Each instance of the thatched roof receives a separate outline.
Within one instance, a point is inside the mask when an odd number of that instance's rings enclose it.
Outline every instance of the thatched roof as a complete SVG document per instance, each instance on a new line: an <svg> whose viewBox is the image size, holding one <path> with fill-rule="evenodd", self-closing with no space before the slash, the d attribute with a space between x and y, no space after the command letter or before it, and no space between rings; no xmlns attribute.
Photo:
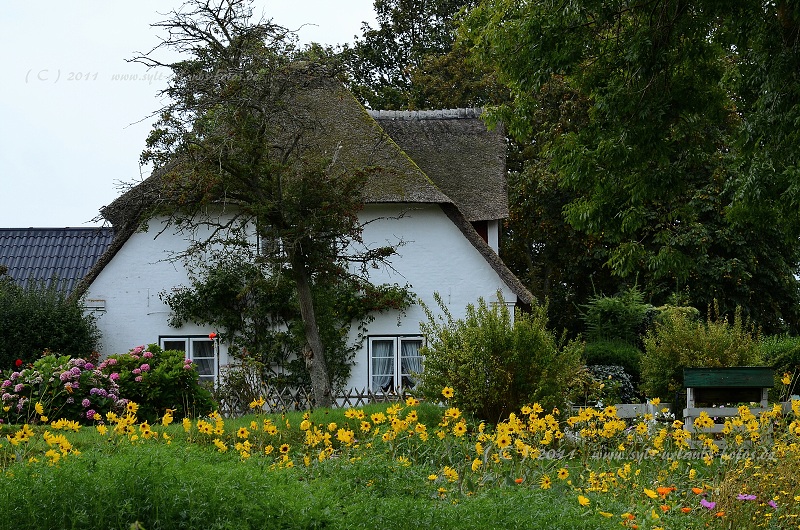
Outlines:
<svg viewBox="0 0 800 530"><path fill-rule="evenodd" d="M508 205L505 184L505 143L501 131L489 131L479 119L480 109L407 113L367 111L340 83L325 82L293 92L291 108L300 121L307 121L302 140L304 148L313 150L318 156L330 158L345 169L367 170L369 177L363 194L367 203L422 203L442 205L451 219L524 303L531 304L534 298L506 267L497 255L479 236L469 221L499 219L508 215ZM85 289L138 227L144 213L156 203L169 201L161 181L166 169L154 173L101 210L101 215L117 228L118 238L80 286Z"/></svg>
<svg viewBox="0 0 800 530"><path fill-rule="evenodd" d="M480 119L481 109L456 109L425 111L368 111L371 115L398 145L459 208L470 221L507 218L509 212L506 179L506 151L505 136L500 126L490 132Z"/></svg>
<svg viewBox="0 0 800 530"><path fill-rule="evenodd" d="M407 203L451 203L452 201L382 129L348 90L338 83L328 82L292 94L292 110L288 118L303 122L301 148L313 152L316 157L336 159L336 164L346 170L367 170L369 176L364 193L365 202L372 203L400 202ZM101 215L116 227L132 221L138 223L143 212L157 203L169 200L162 185L162 175L170 169L166 166L129 190L101 210Z"/></svg>

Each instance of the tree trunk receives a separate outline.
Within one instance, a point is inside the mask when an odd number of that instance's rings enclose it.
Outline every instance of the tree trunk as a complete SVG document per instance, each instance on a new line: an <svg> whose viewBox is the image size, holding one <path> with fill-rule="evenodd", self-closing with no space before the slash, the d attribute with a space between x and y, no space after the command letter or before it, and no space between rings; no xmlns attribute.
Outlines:
<svg viewBox="0 0 800 530"><path fill-rule="evenodd" d="M317 324L311 289L310 280L306 271L305 263L301 256L295 254L290 257L292 272L296 285L301 315L307 344L303 352L305 362L311 378L312 387L317 407L330 407L332 403L332 391L324 351L324 347L321 341Z"/></svg>

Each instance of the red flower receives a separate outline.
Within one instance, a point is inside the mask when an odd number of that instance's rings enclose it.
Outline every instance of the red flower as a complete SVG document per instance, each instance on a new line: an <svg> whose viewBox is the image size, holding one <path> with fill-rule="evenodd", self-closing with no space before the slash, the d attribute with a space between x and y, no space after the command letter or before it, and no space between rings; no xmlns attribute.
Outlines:
<svg viewBox="0 0 800 530"><path fill-rule="evenodd" d="M212 332L208 335L211 340L213 340L217 337L217 333L216 332Z"/></svg>
<svg viewBox="0 0 800 530"><path fill-rule="evenodd" d="M18 368L22 366L23 365L23 361L21 359L17 359L15 362L15 366Z"/></svg>

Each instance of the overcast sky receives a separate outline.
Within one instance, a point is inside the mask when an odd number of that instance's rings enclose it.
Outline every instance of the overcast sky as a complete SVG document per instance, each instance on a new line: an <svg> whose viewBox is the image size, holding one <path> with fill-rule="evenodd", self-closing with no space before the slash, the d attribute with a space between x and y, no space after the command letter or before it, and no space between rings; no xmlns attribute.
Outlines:
<svg viewBox="0 0 800 530"><path fill-rule="evenodd" d="M178 0L82 0L3 3L4 28L0 35L3 57L0 79L0 228L98 226L99 209L113 201L120 194L119 183L140 180L139 155L153 120L147 117L160 106L155 93L165 85L143 66L125 62L137 52L150 50L157 42L157 31L149 25L165 19L161 15L183 4ZM255 0L255 12L298 32L301 41L339 44L352 41L364 20L374 27L373 0Z"/></svg>

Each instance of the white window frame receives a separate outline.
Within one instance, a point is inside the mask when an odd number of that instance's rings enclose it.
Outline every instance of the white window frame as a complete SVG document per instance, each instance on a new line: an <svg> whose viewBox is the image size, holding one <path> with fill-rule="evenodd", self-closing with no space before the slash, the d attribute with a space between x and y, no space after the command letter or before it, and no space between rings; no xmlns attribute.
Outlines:
<svg viewBox="0 0 800 530"><path fill-rule="evenodd" d="M180 336L159 336L159 346L164 350L181 350L186 353L186 358L192 360L197 366L200 381L209 383L216 386L219 374L219 352L216 342L207 336L200 335ZM211 343L212 347L212 356L195 357L195 350L193 346L198 343ZM171 345L167 347L166 343L176 343L183 342L183 348L177 348ZM210 360L211 364L203 363L203 367L195 361L199 360Z"/></svg>
<svg viewBox="0 0 800 530"><path fill-rule="evenodd" d="M418 382L414 380L412 385L408 385L411 374L403 371L403 364L402 347L404 343L418 342L420 350L425 344L425 337L418 335L383 335L368 337L368 386L371 391L376 393L395 392L414 388ZM380 343L391 346L391 355L382 355ZM419 368L418 372L422 372L424 360L420 354L413 356L418 362ZM386 365L384 369L380 369L380 359L384 359ZM389 379L381 383L377 378L382 376Z"/></svg>

